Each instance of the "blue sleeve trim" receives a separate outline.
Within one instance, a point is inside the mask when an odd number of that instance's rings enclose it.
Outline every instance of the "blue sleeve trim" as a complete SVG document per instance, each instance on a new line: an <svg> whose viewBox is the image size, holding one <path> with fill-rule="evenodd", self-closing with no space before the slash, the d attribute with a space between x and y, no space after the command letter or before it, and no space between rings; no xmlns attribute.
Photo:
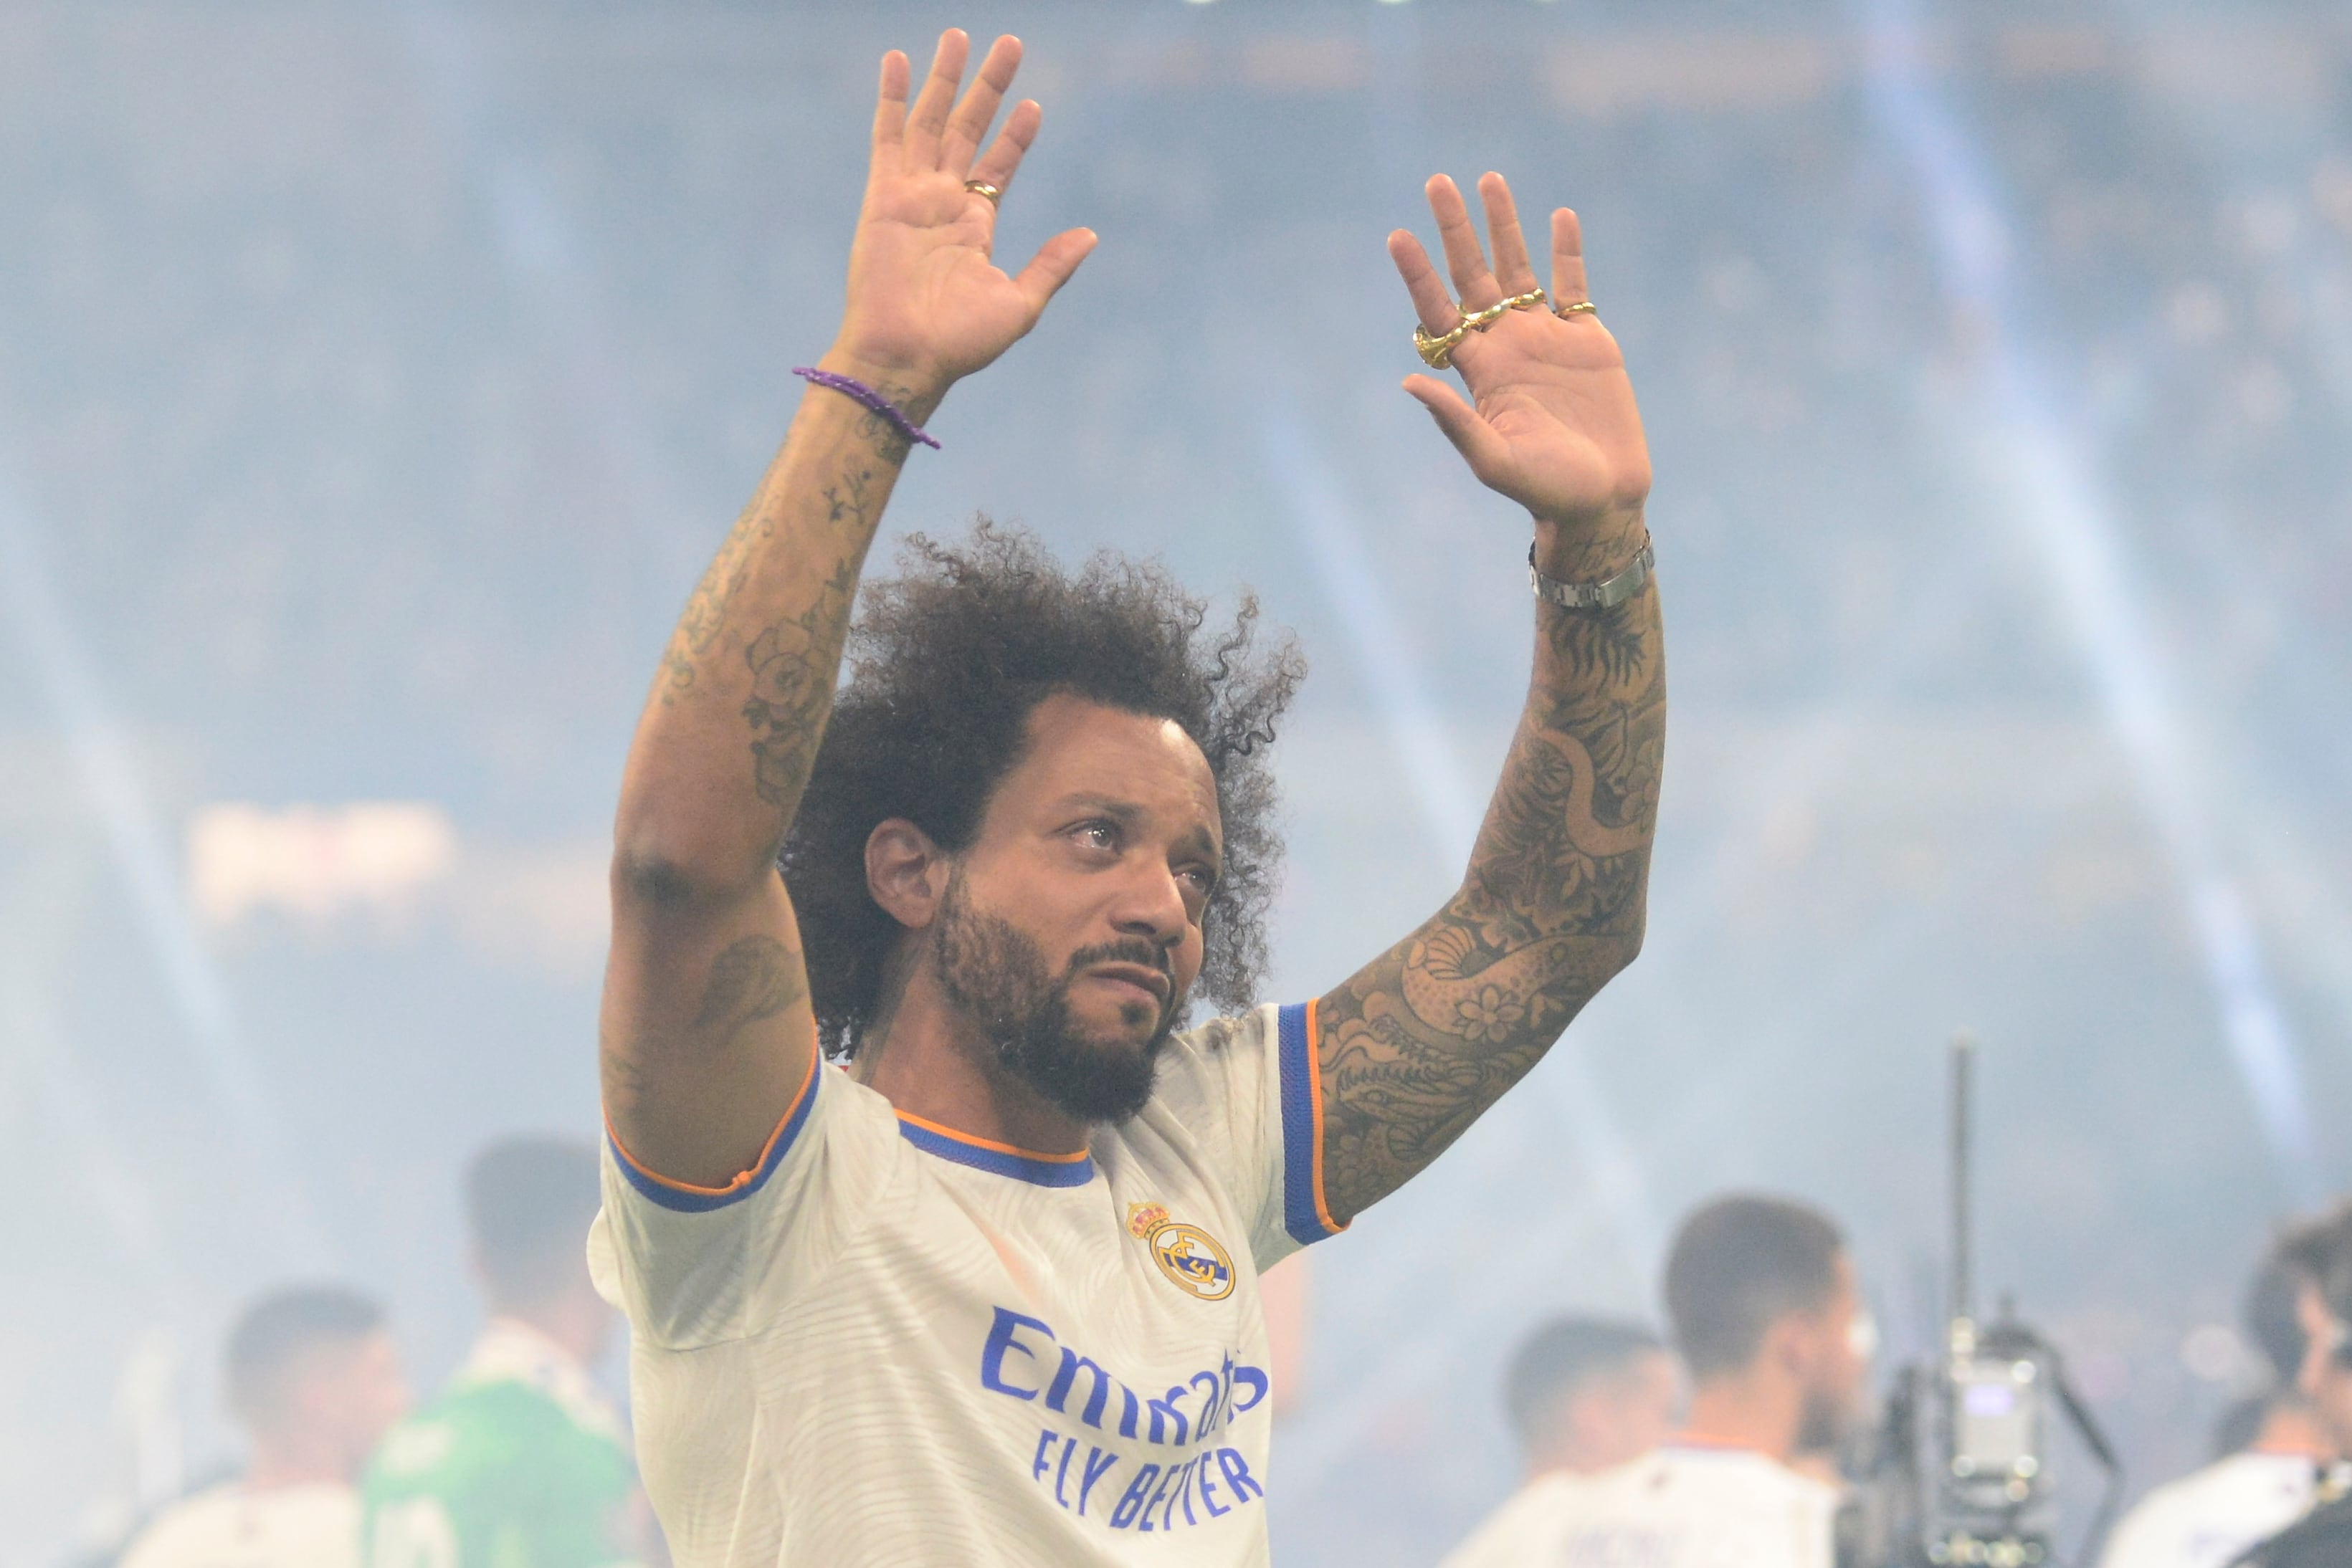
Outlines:
<svg viewBox="0 0 2352 1568"><path fill-rule="evenodd" d="M1284 1006L1277 1011L1277 1049L1282 1124L1285 1228L1302 1247L1328 1238L1345 1228L1332 1222L1322 1194L1323 1124L1320 1085L1316 1053L1314 1003Z"/></svg>
<svg viewBox="0 0 2352 1568"><path fill-rule="evenodd" d="M821 1056L812 1062L810 1072L793 1105L776 1129L758 1163L723 1188L700 1187L668 1180L641 1167L608 1128L608 1136L619 1170L639 1195L658 1207L679 1213L704 1213L729 1207L756 1195L779 1166L806 1123L820 1092L820 1082L825 1074Z"/></svg>

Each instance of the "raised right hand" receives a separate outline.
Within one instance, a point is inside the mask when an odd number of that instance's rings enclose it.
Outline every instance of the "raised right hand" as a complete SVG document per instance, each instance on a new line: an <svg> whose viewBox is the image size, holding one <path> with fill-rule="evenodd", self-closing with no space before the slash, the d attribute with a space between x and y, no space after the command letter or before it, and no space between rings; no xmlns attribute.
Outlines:
<svg viewBox="0 0 2352 1568"><path fill-rule="evenodd" d="M969 179L1007 190L1042 121L1034 100L1018 102L984 157L973 159L1019 65L1022 45L1011 36L997 38L960 104L955 99L971 47L967 34L951 28L940 40L932 69L910 110L908 101L911 68L905 54L893 50L883 60L869 179L850 258L845 317L835 351L856 366L887 373L919 397L941 395L951 382L986 366L1033 328L1049 300L1097 243L1092 230L1071 229L1050 238L1017 275L1009 276L990 259L998 210L986 197L964 188Z"/></svg>

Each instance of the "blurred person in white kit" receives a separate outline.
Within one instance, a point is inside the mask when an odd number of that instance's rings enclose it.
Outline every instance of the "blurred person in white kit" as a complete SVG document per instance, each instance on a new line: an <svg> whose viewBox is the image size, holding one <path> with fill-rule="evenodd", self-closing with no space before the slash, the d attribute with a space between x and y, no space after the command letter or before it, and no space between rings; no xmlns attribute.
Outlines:
<svg viewBox="0 0 2352 1568"><path fill-rule="evenodd" d="M276 1292L249 1306L231 1331L226 1357L228 1402L251 1447L243 1476L189 1497L161 1514L128 1548L120 1568L358 1568L361 1507L356 1482L373 1448L411 1402L409 1388L380 1305L360 1295L334 1287L306 1287Z"/></svg>
<svg viewBox="0 0 2352 1568"><path fill-rule="evenodd" d="M1552 1472L1589 1473L1612 1468L1657 1448L1672 1434L1678 1412L1679 1377L1675 1357L1656 1334L1638 1325L1581 1315L1550 1320L1530 1333L1515 1352L1505 1378L1506 1405L1529 1482Z"/></svg>
<svg viewBox="0 0 2352 1568"><path fill-rule="evenodd" d="M2271 1382L2256 1431L2210 1465L2150 1491L2119 1523L2102 1559L2105 1568L2220 1568L2309 1512L2336 1455L2298 1380L2309 1342L2297 1315L2301 1277L2274 1250L2260 1267L2246 1296L2243 1332L2266 1362Z"/></svg>
<svg viewBox="0 0 2352 1568"><path fill-rule="evenodd" d="M2290 1231L2278 1244L2277 1255L2295 1280L2297 1321L2307 1342L2296 1385L2325 1439L2337 1454L2352 1453L2352 1200L2343 1200L2321 1216ZM2233 1560L2233 1568L2340 1568L2352 1562L2352 1498L2339 1480L2340 1469L2319 1486L2306 1513Z"/></svg>
<svg viewBox="0 0 2352 1568"><path fill-rule="evenodd" d="M1832 1448L1861 1416L1872 1335L1842 1236L1832 1221L1808 1207L1775 1198L1740 1195L1712 1201L1685 1220L1671 1250L1664 1289L1673 1338L1693 1384L1688 1415L1681 1432L1646 1455L1590 1475L1555 1470L1531 1479L1446 1561L1445 1568L1612 1568L1631 1563L1648 1568L1832 1568L1839 1490L1794 1468L1798 1455Z"/></svg>

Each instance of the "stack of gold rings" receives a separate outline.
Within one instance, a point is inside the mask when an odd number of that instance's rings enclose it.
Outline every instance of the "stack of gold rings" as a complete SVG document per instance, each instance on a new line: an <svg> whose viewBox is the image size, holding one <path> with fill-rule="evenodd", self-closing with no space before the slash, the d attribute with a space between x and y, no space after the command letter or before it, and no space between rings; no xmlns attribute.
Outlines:
<svg viewBox="0 0 2352 1568"><path fill-rule="evenodd" d="M1421 359L1433 369L1449 369L1453 350L1473 331L1484 332L1510 310L1538 308L1547 303L1547 292L1539 287L1475 311L1464 311L1458 323L1444 334L1433 335L1416 324L1412 341ZM1564 319L1579 314L1591 313L1596 308L1590 299L1559 307L1555 313Z"/></svg>

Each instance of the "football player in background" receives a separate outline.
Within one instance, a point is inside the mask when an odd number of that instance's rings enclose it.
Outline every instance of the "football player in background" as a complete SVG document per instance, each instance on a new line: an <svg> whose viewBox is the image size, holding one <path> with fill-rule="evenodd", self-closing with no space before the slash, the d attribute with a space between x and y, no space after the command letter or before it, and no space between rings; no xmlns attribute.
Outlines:
<svg viewBox="0 0 2352 1568"><path fill-rule="evenodd" d="M2105 1568L2222 1568L2257 1542L2280 1531L2312 1509L2325 1469L2335 1461L2335 1450L2298 1384L2309 1341L2297 1316L2302 1279L2274 1250L2261 1265L2248 1291L2243 1313L2245 1333L2266 1362L2272 1383L2252 1438L2202 1469L2151 1490L2119 1523L2102 1559Z"/></svg>
<svg viewBox="0 0 2352 1568"><path fill-rule="evenodd" d="M1589 1474L1637 1458L1661 1446L1672 1434L1678 1413L1679 1376L1674 1356L1656 1334L1636 1324L1588 1317L1564 1317L1542 1324L1523 1342L1511 1360L1505 1380L1506 1406L1522 1453L1527 1480L1557 1471Z"/></svg>
<svg viewBox="0 0 2352 1568"><path fill-rule="evenodd" d="M599 1568L643 1561L653 1552L651 1519L638 1490L622 1418L591 1376L616 1321L589 1280L584 1242L599 1202L598 1158L593 1145L571 1140L517 1138L495 1144L476 1157L464 1180L472 1269L490 1313L468 1358L446 1394L389 1433L366 1476L364 1542L368 1568Z"/></svg>
<svg viewBox="0 0 2352 1568"><path fill-rule="evenodd" d="M1794 1468L1799 1454L1832 1448L1862 1415L1870 1336L1851 1261L1835 1224L1811 1207L1766 1197L1732 1196L1707 1204L1685 1220L1672 1246L1664 1292L1675 1341L1694 1386L1683 1432L1647 1456L1591 1476L1555 1472L1527 1486L1446 1562L1446 1568L1605 1568L1633 1562L1650 1568L1832 1568L1839 1490Z"/></svg>
<svg viewBox="0 0 2352 1568"><path fill-rule="evenodd" d="M2352 1200L2286 1235L2276 1255L2296 1279L2297 1320L2306 1340L2298 1384L2325 1441L2337 1454L2352 1453ZM2352 1562L2352 1501L2336 1488L2323 1485L2315 1506L2304 1518L2235 1560L2248 1568L2340 1568Z"/></svg>
<svg viewBox="0 0 2352 1568"><path fill-rule="evenodd" d="M249 1459L242 1477L187 1498L162 1514L131 1543L121 1568L350 1568L357 1563L361 1503L355 1484L373 1448L408 1405L408 1388L381 1306L338 1287L309 1287L270 1294L248 1307L230 1333L226 1360L228 1404L249 1440Z"/></svg>

